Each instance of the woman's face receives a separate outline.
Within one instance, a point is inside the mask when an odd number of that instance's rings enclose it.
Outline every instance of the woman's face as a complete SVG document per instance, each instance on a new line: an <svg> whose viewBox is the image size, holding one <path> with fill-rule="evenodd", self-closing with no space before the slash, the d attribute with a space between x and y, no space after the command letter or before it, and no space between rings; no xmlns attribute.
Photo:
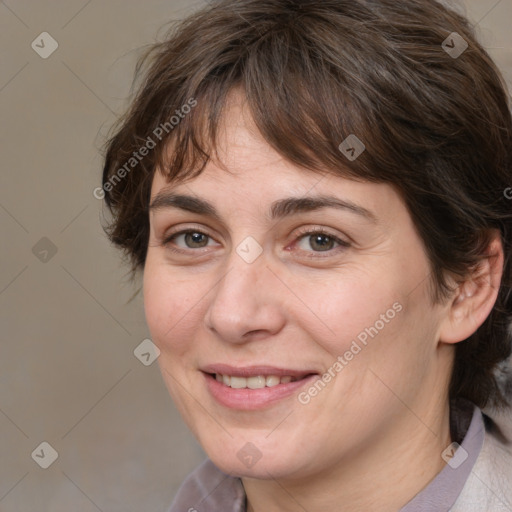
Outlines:
<svg viewBox="0 0 512 512"><path fill-rule="evenodd" d="M259 478L299 477L321 472L344 460L351 460L409 432L428 429L431 414L446 390L449 368L439 353L438 334L445 309L432 304L429 293L430 272L425 252L402 199L390 185L366 183L304 170L284 160L258 135L240 95L233 95L225 116L217 151L228 172L211 162L200 176L172 186L157 172L152 185L150 219L151 231L144 273L144 295L146 318L153 340L162 352L158 360L167 386L181 414L213 462L227 473Z"/></svg>

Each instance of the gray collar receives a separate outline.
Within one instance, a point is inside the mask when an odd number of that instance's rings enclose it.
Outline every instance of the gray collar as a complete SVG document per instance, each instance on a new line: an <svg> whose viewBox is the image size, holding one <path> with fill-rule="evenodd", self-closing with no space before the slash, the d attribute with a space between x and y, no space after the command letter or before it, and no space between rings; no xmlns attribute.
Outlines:
<svg viewBox="0 0 512 512"><path fill-rule="evenodd" d="M399 512L415 512L446 511L450 510L461 493L482 448L485 435L485 427L481 411L469 401L460 401L451 405L450 414L452 438L461 445L450 460L448 456L449 449L444 452L445 459L448 463L434 479L408 503Z"/></svg>

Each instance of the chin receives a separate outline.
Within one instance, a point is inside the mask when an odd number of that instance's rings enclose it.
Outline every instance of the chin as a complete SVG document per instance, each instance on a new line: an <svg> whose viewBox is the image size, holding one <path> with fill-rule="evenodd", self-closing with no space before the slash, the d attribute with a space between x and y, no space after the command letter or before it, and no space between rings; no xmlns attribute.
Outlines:
<svg viewBox="0 0 512 512"><path fill-rule="evenodd" d="M271 480L276 478L280 479L288 477L292 471L291 467L287 467L282 461L278 462L275 460L264 460L263 457L257 461L244 463L239 460L227 459L224 457L214 458L210 457L213 463L222 471L227 474L241 478L251 478L263 480Z"/></svg>
<svg viewBox="0 0 512 512"><path fill-rule="evenodd" d="M297 474L304 461L299 460L299 452L295 449L287 449L282 446L280 450L275 446L270 447L267 439L266 446L264 435L260 443L258 436L254 436L251 442L249 436L245 436L245 441L231 441L229 445L219 443L211 447L203 447L211 460L224 473L239 477L269 480L276 478L287 478Z"/></svg>

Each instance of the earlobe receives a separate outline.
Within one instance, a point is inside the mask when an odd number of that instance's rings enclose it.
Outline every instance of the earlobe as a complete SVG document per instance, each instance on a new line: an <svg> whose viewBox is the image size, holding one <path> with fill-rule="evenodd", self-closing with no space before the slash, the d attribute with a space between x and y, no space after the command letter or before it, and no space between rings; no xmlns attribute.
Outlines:
<svg viewBox="0 0 512 512"><path fill-rule="evenodd" d="M446 343L455 343L465 340L475 332L484 322L494 307L498 294L502 277L504 257L502 245L499 232L496 232L483 258L467 278L459 284L447 308L445 317L441 322L439 341Z"/></svg>

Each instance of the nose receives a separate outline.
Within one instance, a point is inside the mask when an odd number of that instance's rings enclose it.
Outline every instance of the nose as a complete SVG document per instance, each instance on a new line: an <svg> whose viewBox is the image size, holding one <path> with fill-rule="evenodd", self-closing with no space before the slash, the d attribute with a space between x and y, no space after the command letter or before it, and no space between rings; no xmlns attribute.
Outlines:
<svg viewBox="0 0 512 512"><path fill-rule="evenodd" d="M283 285L269 267L263 253L252 263L247 263L233 250L226 273L208 296L210 300L204 319L207 328L212 331L222 340L232 343L244 343L252 339L261 339L278 333L284 326L286 319L283 296L285 292Z"/></svg>

